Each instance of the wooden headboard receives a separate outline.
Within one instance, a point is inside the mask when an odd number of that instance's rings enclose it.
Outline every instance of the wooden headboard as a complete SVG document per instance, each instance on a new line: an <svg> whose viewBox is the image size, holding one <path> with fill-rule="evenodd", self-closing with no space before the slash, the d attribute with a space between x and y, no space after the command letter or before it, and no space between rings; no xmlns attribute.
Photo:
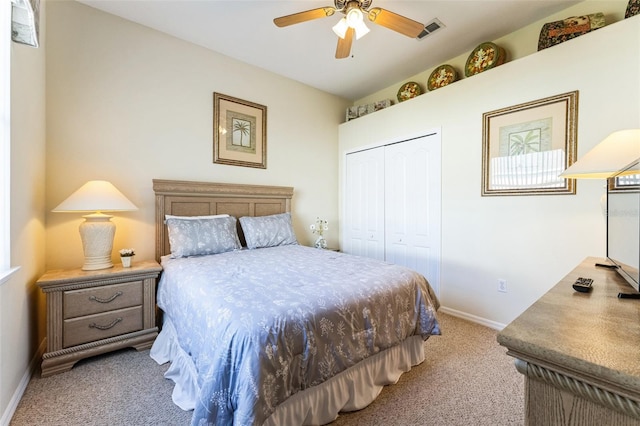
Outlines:
<svg viewBox="0 0 640 426"><path fill-rule="evenodd" d="M216 183L153 179L153 189L155 193L156 215L156 260L160 262L160 257L170 253L170 249L167 229L164 222L166 214L182 216L194 216L224 214L228 214L237 218L244 216L262 216L287 212L291 212L291 199L293 195L293 187L287 187ZM240 227L238 233L243 246L245 243Z"/></svg>

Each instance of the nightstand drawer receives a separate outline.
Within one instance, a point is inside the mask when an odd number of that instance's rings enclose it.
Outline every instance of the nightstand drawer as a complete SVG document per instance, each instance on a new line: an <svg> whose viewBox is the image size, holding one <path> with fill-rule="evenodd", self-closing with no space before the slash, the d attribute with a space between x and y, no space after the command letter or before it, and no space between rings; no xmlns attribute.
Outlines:
<svg viewBox="0 0 640 426"><path fill-rule="evenodd" d="M142 281L135 281L131 282L78 290L65 291L63 305L63 319L67 319L130 307L143 304L143 296Z"/></svg>
<svg viewBox="0 0 640 426"><path fill-rule="evenodd" d="M104 339L126 333L137 331L142 329L142 305L129 308L67 320L64 321L63 330L63 347L68 347L90 342Z"/></svg>

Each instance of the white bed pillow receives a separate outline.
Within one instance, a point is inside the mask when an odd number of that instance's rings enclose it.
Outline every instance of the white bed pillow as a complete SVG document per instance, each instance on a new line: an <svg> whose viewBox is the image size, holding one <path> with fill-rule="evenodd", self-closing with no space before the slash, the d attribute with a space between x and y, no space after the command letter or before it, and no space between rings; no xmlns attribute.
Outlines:
<svg viewBox="0 0 640 426"><path fill-rule="evenodd" d="M291 216L289 212L285 213L266 216L252 217L245 216L239 219L246 242L247 248L251 249L284 245L298 244L291 222Z"/></svg>
<svg viewBox="0 0 640 426"><path fill-rule="evenodd" d="M216 254L241 249L241 245L237 234L236 223L236 218L228 215L204 216L196 216L188 217L165 215L165 222L167 226L171 253L171 258L177 258L193 256Z"/></svg>

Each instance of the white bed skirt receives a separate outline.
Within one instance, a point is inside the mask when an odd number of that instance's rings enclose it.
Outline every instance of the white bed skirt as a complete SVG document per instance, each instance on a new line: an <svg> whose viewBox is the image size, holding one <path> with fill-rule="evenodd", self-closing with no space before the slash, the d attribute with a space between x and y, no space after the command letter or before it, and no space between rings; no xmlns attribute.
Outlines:
<svg viewBox="0 0 640 426"><path fill-rule="evenodd" d="M328 380L323 384L298 392L277 407L275 412L265 421L264 425L320 425L329 423L336 419L339 412L360 410L374 401L385 385L396 383L401 375L425 360L423 339L419 336L412 336L400 344L366 359ZM175 385L172 395L173 402L184 410L193 410L199 393L196 369L188 355L177 344L175 328L166 317L162 329L151 348L150 355L158 364L172 362L164 377L173 380Z"/></svg>

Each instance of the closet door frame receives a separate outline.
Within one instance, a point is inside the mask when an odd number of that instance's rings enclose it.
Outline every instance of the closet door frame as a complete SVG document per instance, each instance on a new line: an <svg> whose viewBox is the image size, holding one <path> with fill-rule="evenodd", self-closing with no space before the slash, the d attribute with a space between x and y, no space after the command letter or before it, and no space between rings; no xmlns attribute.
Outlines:
<svg viewBox="0 0 640 426"><path fill-rule="evenodd" d="M442 199L441 194L442 189L441 180L441 128L436 128L428 130L397 137L389 140L382 140L363 146L358 147L344 152L343 164L344 164L342 180L343 184L342 190L343 198L341 205L341 216L345 222L341 226L341 242L344 247L349 235L349 230L347 224L348 212L346 199L348 192L348 172L347 163L348 155L363 151L379 148L407 141L426 137L430 138L428 142L433 149L437 157L430 166L437 168L433 172L432 185L437 186L429 189L436 192L434 196L437 203L431 211L432 218L431 219L437 228L437 235L434 235L434 241L432 253L433 259L428 272L424 273L437 295L440 296L441 245L442 247L441 224Z"/></svg>

